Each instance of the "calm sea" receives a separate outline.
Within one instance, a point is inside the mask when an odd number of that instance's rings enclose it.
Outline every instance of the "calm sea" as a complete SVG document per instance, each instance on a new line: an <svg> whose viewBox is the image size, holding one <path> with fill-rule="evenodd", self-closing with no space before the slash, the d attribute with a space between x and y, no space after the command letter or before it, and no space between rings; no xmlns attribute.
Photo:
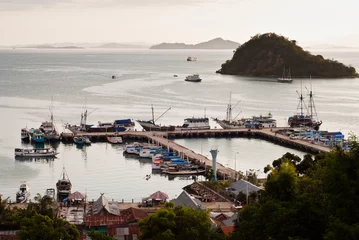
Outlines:
<svg viewBox="0 0 359 240"><path fill-rule="evenodd" d="M14 160L13 153L15 147L31 147L20 142L20 128L25 127L39 127L42 121L49 120L51 105L58 130L63 131L63 123L79 124L81 112L86 108L89 112L88 123L106 122L126 118L147 120L151 118L151 104L153 104L156 118L171 107L169 111L159 119L157 123L181 125L185 117L202 116L224 118L231 91L233 104L240 102L233 110L233 116L244 117L272 113L279 125L284 125L288 116L296 113L298 101L297 90L306 94L311 84L315 95L315 100L318 116L323 121L322 130L341 131L346 135L350 132L359 133L358 121L359 117L359 83L357 79L314 79L294 80L293 84L280 84L274 79L227 76L215 74L223 62L232 57L232 50L194 50L101 50L95 49L59 50L15 49L0 51L0 193L13 199L21 181L25 181L30 185L32 196L38 193L43 194L47 188L54 188L64 166L72 182L74 191L86 192L89 199L97 199L102 192L110 199L130 201L138 201L158 190L167 192L172 199L181 192L181 188L193 182L192 178L185 177L170 179L166 176L154 175L147 181L144 177L151 172L151 161L123 155L122 146L116 146L105 143L97 143L79 150L73 144L55 146L60 153L54 161L39 160L25 161ZM304 153L259 140L251 139L180 139L176 142L192 148L196 152L208 155L211 148L219 149L218 161L227 166L243 171L253 169L263 176L262 168L288 151L302 156ZM350 64L359 69L359 52L315 50L315 53ZM184 81L185 75L197 73L204 79L201 83L189 83ZM186 62L188 56L198 57L198 62ZM211 126L216 127L215 123L211 121ZM141 126L135 125L139 131Z"/></svg>

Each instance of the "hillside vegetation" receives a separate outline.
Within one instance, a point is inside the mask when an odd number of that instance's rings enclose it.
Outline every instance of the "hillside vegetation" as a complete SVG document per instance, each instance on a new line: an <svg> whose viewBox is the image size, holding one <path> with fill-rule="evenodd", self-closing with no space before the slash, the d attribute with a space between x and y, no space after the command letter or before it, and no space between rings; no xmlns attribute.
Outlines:
<svg viewBox="0 0 359 240"><path fill-rule="evenodd" d="M324 59L324 57L320 55L314 55L298 46L295 40L290 40L286 37L280 36L274 33L265 33L267 34L257 35L253 37L248 41L237 48L232 60L227 60L217 72L222 74L269 77L277 77L282 76L284 67L288 69L290 67L292 77L308 77L310 74L312 77L325 78L358 77L355 68L350 66L347 66L333 59Z"/></svg>

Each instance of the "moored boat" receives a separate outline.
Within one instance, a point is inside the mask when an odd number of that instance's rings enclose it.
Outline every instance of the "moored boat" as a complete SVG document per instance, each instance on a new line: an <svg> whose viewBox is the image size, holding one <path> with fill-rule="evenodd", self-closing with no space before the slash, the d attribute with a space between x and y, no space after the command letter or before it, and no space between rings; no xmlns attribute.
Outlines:
<svg viewBox="0 0 359 240"><path fill-rule="evenodd" d="M19 191L16 194L16 202L19 203L23 203L27 202L30 198L30 189L28 185L27 185L25 181L20 183Z"/></svg>
<svg viewBox="0 0 359 240"><path fill-rule="evenodd" d="M312 128L317 131L318 131L322 123L323 122L318 120L318 117L316 111L312 90L310 90L309 93L309 98L308 109L304 101L304 98L301 90L300 95L297 91L298 94L299 100L298 108L297 109L298 113L293 115L288 118L288 125L293 128L300 127L307 127ZM304 112L306 111L307 113Z"/></svg>
<svg viewBox="0 0 359 240"><path fill-rule="evenodd" d="M282 77L281 77L276 80L281 83L292 83L293 79L292 79L290 71L290 66L288 70L288 75L286 72L286 68L284 67L283 73Z"/></svg>
<svg viewBox="0 0 359 240"><path fill-rule="evenodd" d="M118 136L114 136L116 137L107 137L107 141L114 144L121 144L123 142L122 137Z"/></svg>
<svg viewBox="0 0 359 240"><path fill-rule="evenodd" d="M39 148L29 149L15 148L15 156L18 157L55 157L58 153L54 150L50 148Z"/></svg>
<svg viewBox="0 0 359 240"><path fill-rule="evenodd" d="M69 179L65 170L65 168L63 168L63 171L60 178L56 184L57 192L57 199L58 201L62 201L70 195L68 194L71 194L72 185L70 180Z"/></svg>
<svg viewBox="0 0 359 240"><path fill-rule="evenodd" d="M205 173L205 170L198 169L196 170L172 170L162 171L165 173L169 175L200 175Z"/></svg>
<svg viewBox="0 0 359 240"><path fill-rule="evenodd" d="M25 142L28 142L30 140L30 136L29 132L27 128L22 128L21 131L21 140Z"/></svg>
<svg viewBox="0 0 359 240"><path fill-rule="evenodd" d="M185 81L192 82L201 82L202 80L199 76L199 74L191 74L193 75L188 75L185 79Z"/></svg>
<svg viewBox="0 0 359 240"><path fill-rule="evenodd" d="M32 128L29 130L30 138L31 136L31 141L35 143L44 143L45 140L44 133L40 131L42 130Z"/></svg>

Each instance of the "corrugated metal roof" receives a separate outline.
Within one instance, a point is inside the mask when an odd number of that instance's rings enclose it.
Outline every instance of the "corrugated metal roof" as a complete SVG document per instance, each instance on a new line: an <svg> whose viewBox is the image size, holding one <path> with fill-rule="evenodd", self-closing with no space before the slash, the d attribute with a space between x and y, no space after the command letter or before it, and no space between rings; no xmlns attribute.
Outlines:
<svg viewBox="0 0 359 240"><path fill-rule="evenodd" d="M110 214L120 216L120 210L117 202L110 202L105 198L103 194L100 195L99 199L94 202L92 207L93 215L97 215L98 214L104 209Z"/></svg>

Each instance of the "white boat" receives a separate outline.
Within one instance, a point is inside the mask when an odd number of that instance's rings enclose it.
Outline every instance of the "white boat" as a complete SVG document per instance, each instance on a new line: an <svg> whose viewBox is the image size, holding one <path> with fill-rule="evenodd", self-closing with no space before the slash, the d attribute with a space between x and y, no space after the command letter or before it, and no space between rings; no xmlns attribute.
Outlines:
<svg viewBox="0 0 359 240"><path fill-rule="evenodd" d="M200 175L205 173L205 170L202 170L199 169L195 170L166 170L162 172L165 173L169 175Z"/></svg>
<svg viewBox="0 0 359 240"><path fill-rule="evenodd" d="M149 158L153 159L152 158L161 148L156 146L154 147L150 146L146 146L142 148L139 152L139 156L145 158Z"/></svg>
<svg viewBox="0 0 359 240"><path fill-rule="evenodd" d="M41 148L29 149L15 148L15 156L18 157L53 157L57 155L58 153L54 150L51 148Z"/></svg>
<svg viewBox="0 0 359 240"><path fill-rule="evenodd" d="M283 73L282 77L277 79L278 82L285 83L292 83L293 79L291 78L290 67L289 67L288 71L288 75L286 75L286 68L284 67Z"/></svg>
<svg viewBox="0 0 359 240"><path fill-rule="evenodd" d="M89 137L87 136L83 136L84 143L88 145L92 144L91 143L91 141Z"/></svg>
<svg viewBox="0 0 359 240"><path fill-rule="evenodd" d="M116 136L118 137L107 137L108 142L115 144L121 144L123 142L122 137Z"/></svg>
<svg viewBox="0 0 359 240"><path fill-rule="evenodd" d="M202 117L198 118L192 117L193 118L188 118L184 119L184 122L182 126L176 126L175 129L176 131L187 130L206 130L210 129L209 120L207 117Z"/></svg>
<svg viewBox="0 0 359 240"><path fill-rule="evenodd" d="M185 79L185 81L194 82L201 82L202 80L199 76L199 74L194 74L192 75L188 75Z"/></svg>
<svg viewBox="0 0 359 240"><path fill-rule="evenodd" d="M190 57L190 55L187 59L187 61L196 61L199 59L196 57Z"/></svg>
<svg viewBox="0 0 359 240"><path fill-rule="evenodd" d="M19 190L16 194L16 202L19 203L23 203L27 202L30 198L30 191L29 191L30 189L28 185L27 186L26 182L21 182L19 189Z"/></svg>

